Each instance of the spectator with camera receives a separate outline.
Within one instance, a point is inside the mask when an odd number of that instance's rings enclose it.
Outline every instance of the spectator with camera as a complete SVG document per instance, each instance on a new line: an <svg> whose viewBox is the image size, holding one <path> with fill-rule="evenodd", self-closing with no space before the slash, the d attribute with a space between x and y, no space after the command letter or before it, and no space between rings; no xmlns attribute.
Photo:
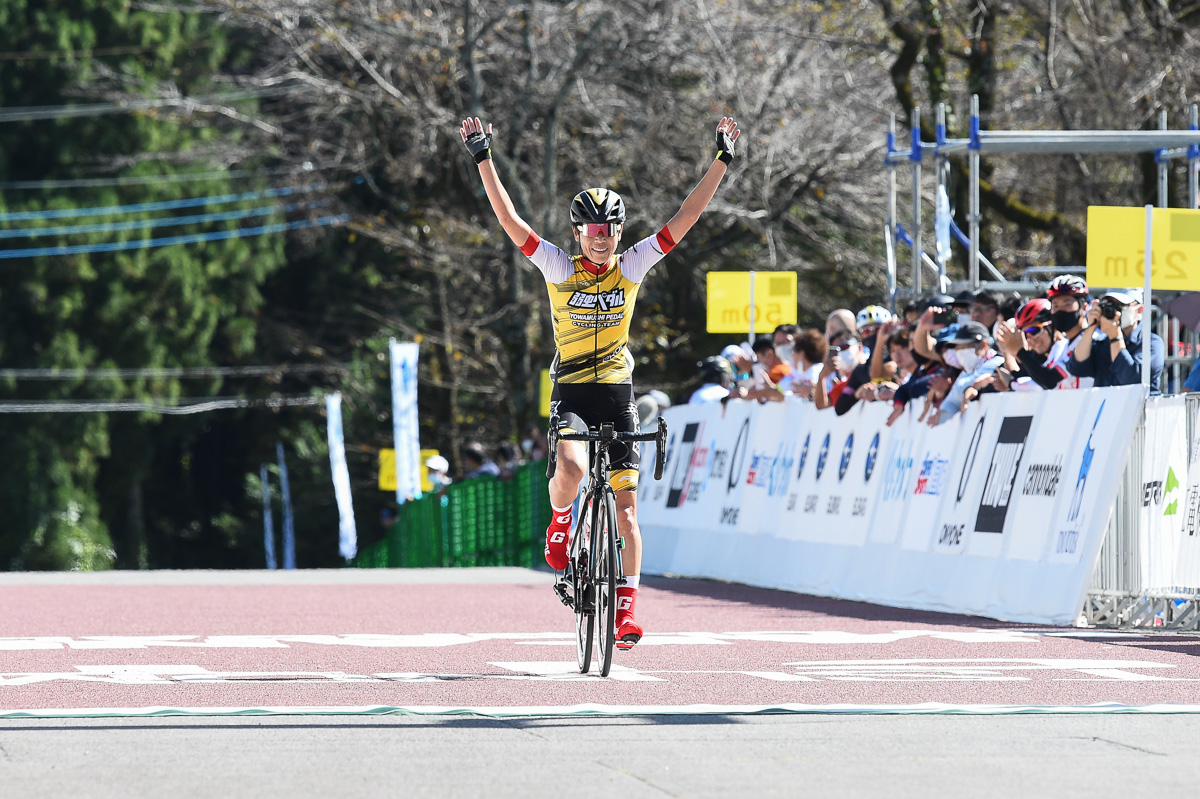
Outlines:
<svg viewBox="0 0 1200 799"><path fill-rule="evenodd" d="M1064 335L1053 328L1051 302L1043 298L1034 298L1021 307L1012 322L1000 322L997 326L997 343L1005 357L1005 365L1014 375L1012 390L1054 389L1068 374L1061 362L1068 343Z"/></svg>
<svg viewBox="0 0 1200 799"><path fill-rule="evenodd" d="M948 338L949 348L945 350L942 357L944 362L961 370L938 407L938 413L929 420L931 425L945 423L964 409L968 401L978 394L981 378L993 375L998 368L1003 365L1003 358L991 347L992 339L989 332L982 324L972 321L960 326L953 336ZM968 389L974 389L969 396Z"/></svg>
<svg viewBox="0 0 1200 799"><path fill-rule="evenodd" d="M1143 310L1141 289L1127 289L1123 291L1110 291L1087 308L1088 325L1100 331L1095 337L1085 336L1072 353L1072 357L1067 363L1067 369L1073 376L1093 378L1096 387L1140 384L1143 358L1150 357L1150 392L1152 396L1161 394L1160 386L1165 356L1165 345L1158 335L1151 331L1148 352L1142 341L1142 331L1139 324Z"/></svg>

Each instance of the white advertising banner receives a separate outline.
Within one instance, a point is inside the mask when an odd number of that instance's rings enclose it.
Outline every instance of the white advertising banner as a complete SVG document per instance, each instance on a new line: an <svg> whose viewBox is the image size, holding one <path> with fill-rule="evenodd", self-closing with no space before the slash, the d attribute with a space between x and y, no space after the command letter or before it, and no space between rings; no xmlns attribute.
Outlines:
<svg viewBox="0 0 1200 799"><path fill-rule="evenodd" d="M931 428L906 412L889 427L887 403L860 403L842 418L794 399L762 406L745 402L672 407L664 415L671 428L664 482L655 483L646 470L639 488L639 516L644 538L644 571L719 579L891 605L972 614L1033 623L1070 624L1080 611L1144 397L1141 386L1074 391L989 395L946 424Z"/></svg>
<svg viewBox="0 0 1200 799"><path fill-rule="evenodd" d="M1146 405L1146 443L1143 472L1141 519L1140 528L1142 583L1144 589L1164 591L1176 586L1176 564L1182 542L1181 537L1184 515L1180 512L1188 472L1185 400L1183 396L1150 398Z"/></svg>
<svg viewBox="0 0 1200 799"><path fill-rule="evenodd" d="M417 400L417 384L419 345L414 343L401 343L392 338L390 342L393 430L397 485L396 494L397 502L401 504L410 499L420 498L422 494L420 480L420 451Z"/></svg>

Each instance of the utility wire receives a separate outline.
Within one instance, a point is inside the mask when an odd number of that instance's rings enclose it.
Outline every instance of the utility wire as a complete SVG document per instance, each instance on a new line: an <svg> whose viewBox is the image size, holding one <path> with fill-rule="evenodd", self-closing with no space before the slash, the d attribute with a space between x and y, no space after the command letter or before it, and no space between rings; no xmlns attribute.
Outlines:
<svg viewBox="0 0 1200 799"><path fill-rule="evenodd" d="M0 379L59 381L82 380L154 378L182 378L249 377L282 374L335 373L344 374L348 368L343 364L278 364L272 365L228 366L224 367L163 367L66 369L50 368L18 368L0 369Z"/></svg>
<svg viewBox="0 0 1200 799"><path fill-rule="evenodd" d="M125 100L113 102L70 105L17 107L0 110L0 123L9 122L50 120L91 117L172 107L186 108L196 106L209 105L283 94L292 90L287 86L276 86L261 89L236 91L199 98L180 97L150 100Z"/></svg>
<svg viewBox="0 0 1200 799"><path fill-rule="evenodd" d="M166 415L185 415L217 410L257 407L273 408L322 405L325 401L324 396L300 395L285 395L260 399L239 397L159 399L153 398L141 401L95 401L89 400L69 401L0 401L0 413L52 413L145 412Z"/></svg>
<svg viewBox="0 0 1200 799"><path fill-rule="evenodd" d="M40 248L0 249L0 259L67 255L123 251L243 238L312 227L340 224L349 220L349 215L338 215L309 220L301 220L249 228L158 238L79 245L68 245Z"/></svg>
<svg viewBox="0 0 1200 799"><path fill-rule="evenodd" d="M35 221L51 219L63 219L93 216L107 216L225 204L275 197L288 196L295 193L306 193L324 188L326 184L312 184L307 186L278 188L249 192L198 197L175 200L112 206L78 208L0 213L0 222Z"/></svg>
<svg viewBox="0 0 1200 799"><path fill-rule="evenodd" d="M250 177L264 177L273 175L307 173L328 169L337 165L333 163L316 166L307 161L304 165L255 170L218 170L202 172L139 176L121 176L101 178L53 179L22 181L10 181L0 182L0 190L32 190L150 185L199 181L215 179L238 179Z"/></svg>
<svg viewBox="0 0 1200 799"><path fill-rule="evenodd" d="M169 227L261 217L284 211L290 211L302 206L293 204L285 206L272 205L215 213L164 217L123 222L114 222L82 225L57 226L36 228L0 229L0 239L31 238L98 233L120 232L133 230Z"/></svg>

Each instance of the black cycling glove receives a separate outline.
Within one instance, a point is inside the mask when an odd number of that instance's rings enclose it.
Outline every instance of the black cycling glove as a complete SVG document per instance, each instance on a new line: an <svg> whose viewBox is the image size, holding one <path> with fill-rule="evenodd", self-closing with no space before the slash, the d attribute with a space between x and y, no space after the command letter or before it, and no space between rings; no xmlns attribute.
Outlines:
<svg viewBox="0 0 1200 799"><path fill-rule="evenodd" d="M476 164L480 163L491 158L490 150L492 139L491 134L480 132L475 132L467 136L464 141L464 145L472 155Z"/></svg>
<svg viewBox="0 0 1200 799"><path fill-rule="evenodd" d="M725 132L718 130L716 132L716 158L727 165L731 163L735 155L733 139Z"/></svg>

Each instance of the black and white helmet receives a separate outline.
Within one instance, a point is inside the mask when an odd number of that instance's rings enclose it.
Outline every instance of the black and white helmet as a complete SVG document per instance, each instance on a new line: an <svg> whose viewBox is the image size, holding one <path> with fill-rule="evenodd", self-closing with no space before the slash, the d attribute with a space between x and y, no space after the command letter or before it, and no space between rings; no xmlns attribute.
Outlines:
<svg viewBox="0 0 1200 799"><path fill-rule="evenodd" d="M573 226L587 224L623 224L626 218L625 204L617 193L604 188L591 188L583 191L576 195L570 204L570 217Z"/></svg>

